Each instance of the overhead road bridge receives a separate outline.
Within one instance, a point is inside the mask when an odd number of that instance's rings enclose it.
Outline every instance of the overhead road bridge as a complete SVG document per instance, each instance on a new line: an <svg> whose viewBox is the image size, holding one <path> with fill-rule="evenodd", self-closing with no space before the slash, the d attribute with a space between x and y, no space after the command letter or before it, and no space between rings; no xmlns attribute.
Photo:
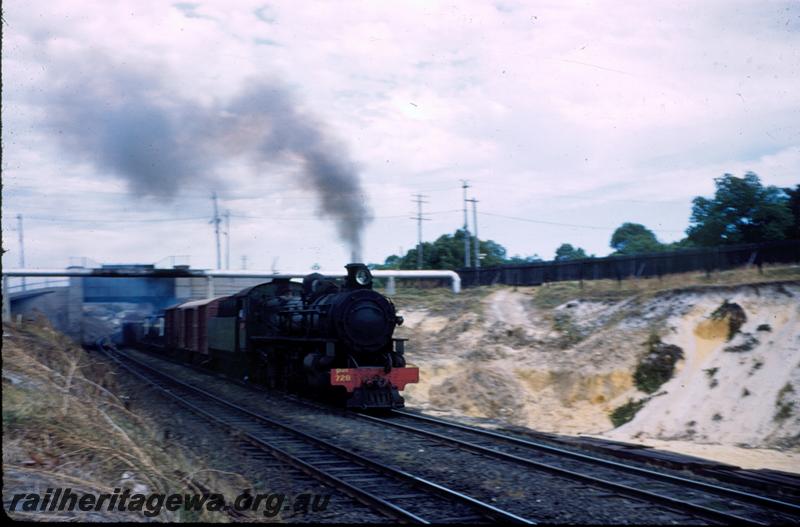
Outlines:
<svg viewBox="0 0 800 527"><path fill-rule="evenodd" d="M46 314L64 321L59 329L73 336L80 335L84 303L124 302L149 304L158 310L176 301L192 300L230 294L265 280L280 278L302 278L310 273L274 273L265 271L245 270L238 271L193 269L182 266L167 269L146 265L106 265L99 268L71 267L64 269L3 269L2 274L3 321L10 321L13 312L19 312L13 304L21 305L22 300L51 295L47 304L33 306ZM395 279L444 279L449 281L454 293L460 292L461 280L458 274L452 271L428 270L374 270L373 277L387 279L386 288L388 294L394 294ZM61 287L49 287L47 292L41 291L32 284L23 290L9 287L9 278L69 278ZM327 277L345 277L345 272L327 273L319 271Z"/></svg>

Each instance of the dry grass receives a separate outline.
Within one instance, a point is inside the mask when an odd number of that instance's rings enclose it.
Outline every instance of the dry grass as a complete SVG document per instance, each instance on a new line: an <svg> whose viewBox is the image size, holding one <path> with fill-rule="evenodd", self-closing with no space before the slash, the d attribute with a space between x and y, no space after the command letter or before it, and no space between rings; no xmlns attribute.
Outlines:
<svg viewBox="0 0 800 527"><path fill-rule="evenodd" d="M451 289L442 287L420 289L422 288L404 287L397 286L396 293L390 297L401 313L403 309L426 309L431 315L448 314L454 311L463 312L473 312L478 311L481 300L499 287L479 287L462 289L460 293L453 293Z"/></svg>
<svg viewBox="0 0 800 527"><path fill-rule="evenodd" d="M133 492L152 493L202 493L201 486L215 488L215 492L234 490L224 481L204 472L201 479L202 464L161 442L162 433L144 417L128 410L124 400L119 396L113 371L43 321L23 326L3 325L3 438L4 499L9 500L14 493L36 492L42 494L48 487L69 487L75 492L112 493L115 488L138 488ZM39 520L88 519L96 521L145 519L143 515L99 511L90 513L63 513L59 516L11 513L14 518ZM168 511L163 509L157 519L163 521L225 521L225 514L204 512ZM239 477L239 490L243 483Z"/></svg>
<svg viewBox="0 0 800 527"><path fill-rule="evenodd" d="M536 307L548 309L578 298L590 300L617 300L639 295L653 295L659 292L690 287L750 284L795 280L800 280L800 266L764 266L760 272L757 267L710 273L696 272L667 275L661 278L631 278L620 281L612 280L596 280L555 282L533 287L521 286L515 289L530 296ZM479 312L480 301L492 292L508 286L471 287L462 289L461 293L455 294L448 288L440 287L423 289L401 286L402 282L398 282L397 294L391 296L401 312L403 308L427 309L431 314L446 314L456 312Z"/></svg>
<svg viewBox="0 0 800 527"><path fill-rule="evenodd" d="M764 266L760 273L757 267L710 273L695 272L667 275L661 278L632 278L619 281L613 280L594 280L550 283L534 288L525 288L531 295L534 303L539 307L552 308L577 298L592 300L613 300L641 295L647 296L666 291L691 287L751 284L792 280L800 280L800 266Z"/></svg>

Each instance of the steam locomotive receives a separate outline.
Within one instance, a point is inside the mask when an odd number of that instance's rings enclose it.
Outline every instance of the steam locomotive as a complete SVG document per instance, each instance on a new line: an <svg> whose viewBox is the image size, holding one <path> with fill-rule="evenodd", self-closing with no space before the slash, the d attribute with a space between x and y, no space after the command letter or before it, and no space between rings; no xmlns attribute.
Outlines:
<svg viewBox="0 0 800 527"><path fill-rule="evenodd" d="M166 309L163 316L147 319L138 327L129 325L123 328L123 342L145 346L178 356L184 360L279 390L327 399L350 408L399 408L405 404L400 393L408 383L419 382L418 368L407 366L404 355L405 339L393 337L394 329L403 322L391 300L372 289L372 276L365 264L348 264L346 279L338 281L317 273L306 276L301 283L279 278L243 290L231 296L186 302Z"/></svg>

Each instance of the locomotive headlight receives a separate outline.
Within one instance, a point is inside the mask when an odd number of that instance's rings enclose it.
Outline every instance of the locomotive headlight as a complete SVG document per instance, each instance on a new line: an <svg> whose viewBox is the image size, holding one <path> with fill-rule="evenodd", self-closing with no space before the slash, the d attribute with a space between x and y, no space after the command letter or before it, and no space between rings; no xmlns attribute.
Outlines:
<svg viewBox="0 0 800 527"><path fill-rule="evenodd" d="M351 263L346 265L347 272L346 287L351 289L372 288L372 276L366 265L362 263Z"/></svg>
<svg viewBox="0 0 800 527"><path fill-rule="evenodd" d="M371 276L367 269L361 269L356 272L355 277L356 282L360 285L365 286L369 284L371 280Z"/></svg>

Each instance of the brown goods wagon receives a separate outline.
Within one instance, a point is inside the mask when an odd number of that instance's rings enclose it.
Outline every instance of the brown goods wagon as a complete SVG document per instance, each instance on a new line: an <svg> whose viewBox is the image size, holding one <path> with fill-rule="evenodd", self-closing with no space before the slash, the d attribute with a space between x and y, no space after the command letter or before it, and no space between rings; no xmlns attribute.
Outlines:
<svg viewBox="0 0 800 527"><path fill-rule="evenodd" d="M164 328L165 344L167 348L174 349L178 347L178 329L177 318L179 305L176 305L165 309L164 320Z"/></svg>
<svg viewBox="0 0 800 527"><path fill-rule="evenodd" d="M198 319L198 346L197 351L202 354L207 355L209 354L208 347L208 336L207 332L209 319L217 316L220 302L226 297L218 297L209 300L206 304L198 307L199 314Z"/></svg>
<svg viewBox="0 0 800 527"><path fill-rule="evenodd" d="M216 316L218 309L219 301L226 297L221 296L212 298L188 302L181 305L178 309L183 322L182 326L184 335L182 348L195 352L208 355L208 341L207 336L208 318Z"/></svg>
<svg viewBox="0 0 800 527"><path fill-rule="evenodd" d="M184 332L183 333L183 345L181 346L183 349L194 350L196 338L194 322L196 311L196 309L190 308L186 308L185 305L180 308L181 313L182 311Z"/></svg>
<svg viewBox="0 0 800 527"><path fill-rule="evenodd" d="M183 349L185 346L185 337L184 310L180 309L180 305L176 311L175 315L176 340L176 349Z"/></svg>

